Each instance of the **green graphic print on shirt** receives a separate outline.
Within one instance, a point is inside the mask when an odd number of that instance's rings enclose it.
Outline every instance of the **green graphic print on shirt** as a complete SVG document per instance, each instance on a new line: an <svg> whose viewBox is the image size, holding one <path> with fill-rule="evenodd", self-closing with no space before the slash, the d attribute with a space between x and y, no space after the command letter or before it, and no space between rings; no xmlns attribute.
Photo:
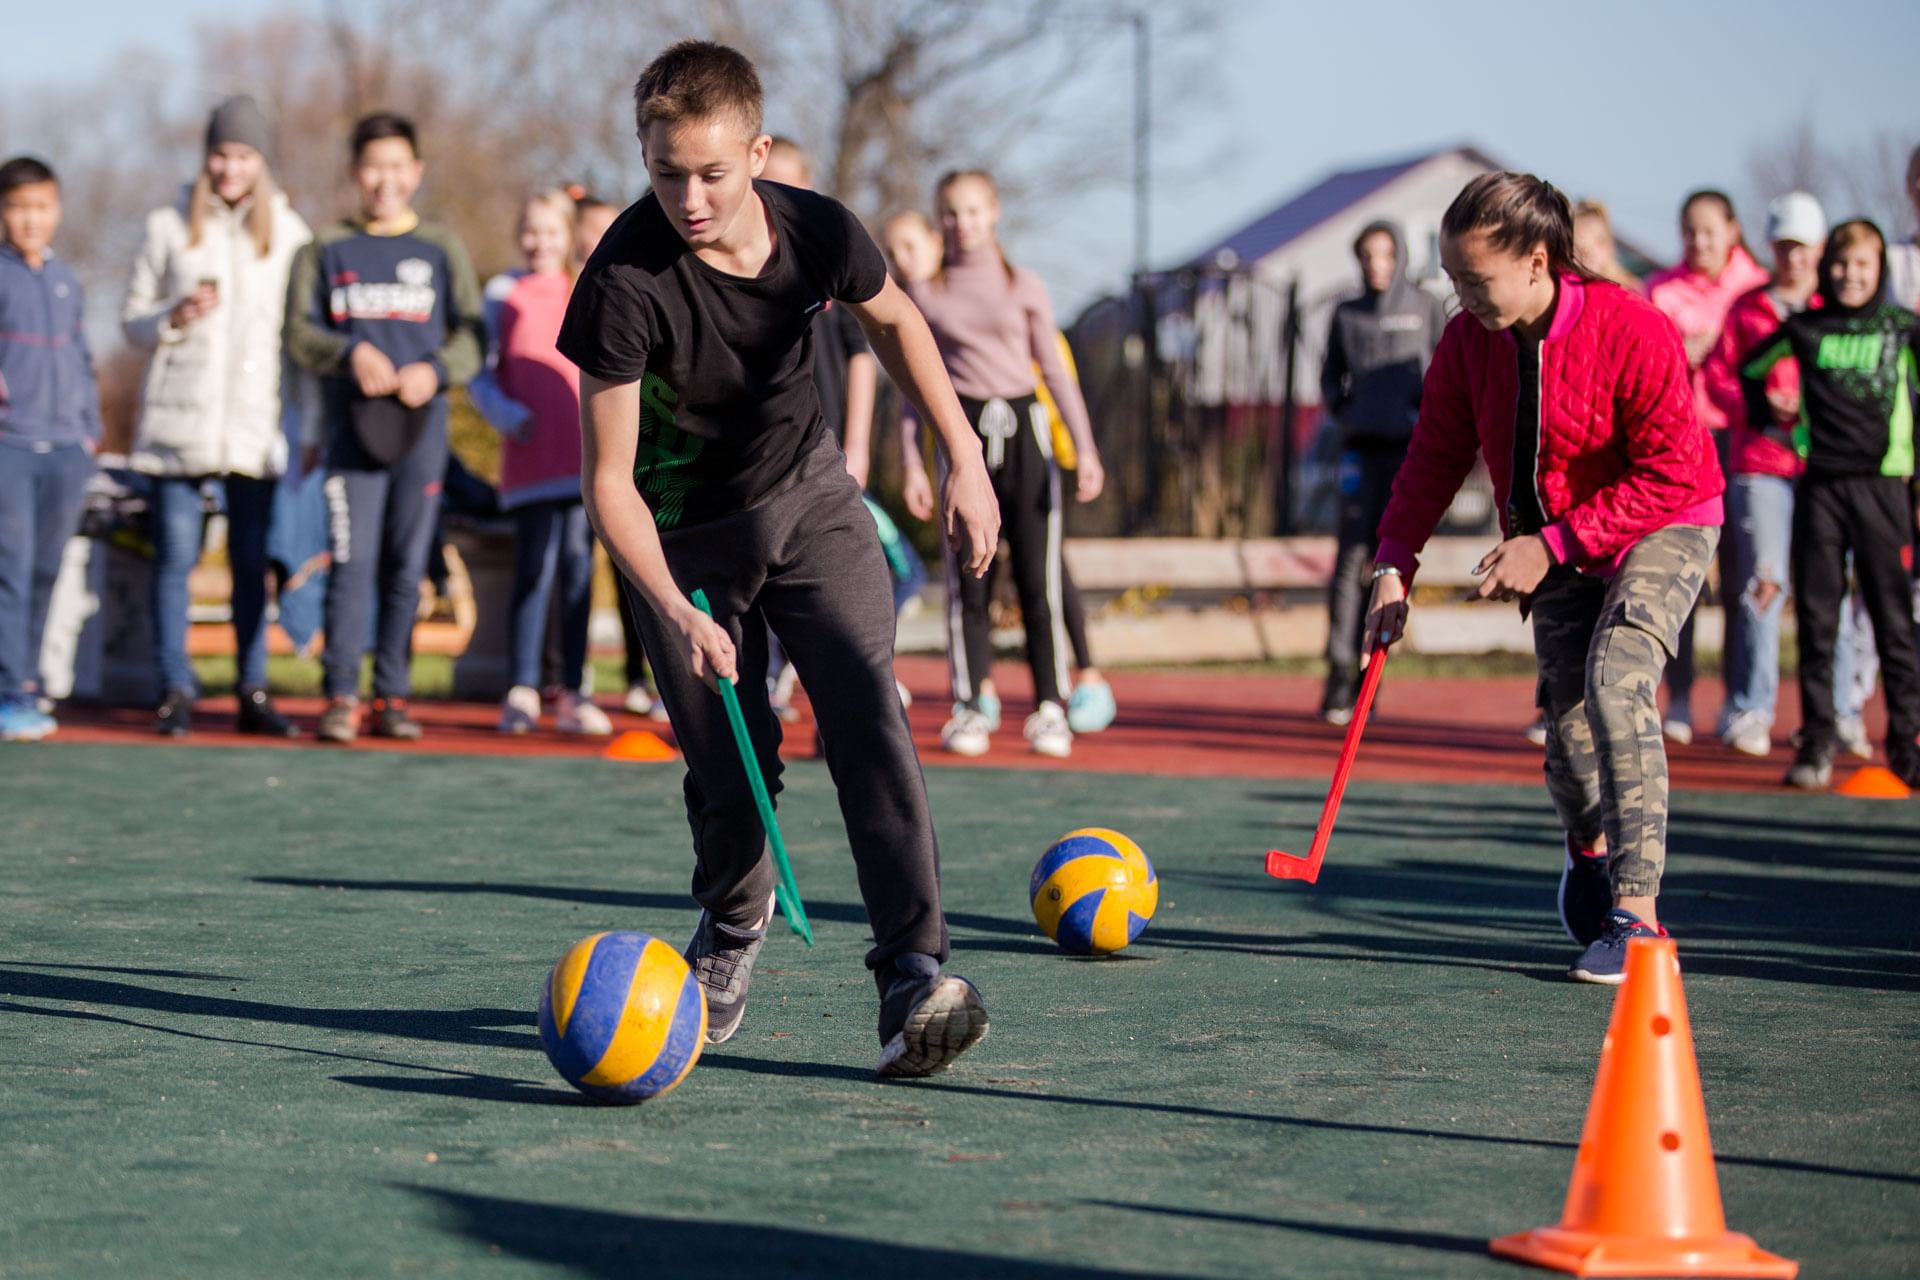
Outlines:
<svg viewBox="0 0 1920 1280"><path fill-rule="evenodd" d="M648 372L642 381L639 432L633 476L636 486L653 512L657 527L670 530L679 524L685 513L686 496L697 484L690 467L702 452L704 441L679 429L674 408L679 396L660 375Z"/></svg>

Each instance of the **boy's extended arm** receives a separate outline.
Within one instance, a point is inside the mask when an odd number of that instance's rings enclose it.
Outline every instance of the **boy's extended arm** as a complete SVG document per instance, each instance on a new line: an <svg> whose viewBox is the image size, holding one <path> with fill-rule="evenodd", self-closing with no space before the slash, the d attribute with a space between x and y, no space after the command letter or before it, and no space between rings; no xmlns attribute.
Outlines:
<svg viewBox="0 0 1920 1280"><path fill-rule="evenodd" d="M321 319L318 290L320 245L316 239L302 247L295 256L290 273L283 334L283 341L288 354L301 368L323 376L345 376L351 373L346 363L350 344L346 336L326 326Z"/></svg>
<svg viewBox="0 0 1920 1280"><path fill-rule="evenodd" d="M652 513L633 482L633 466L639 435L639 382L611 383L581 371L582 494L589 518L618 570L636 587L654 614L682 637L692 672L712 685L714 676L732 681L736 673L734 648L728 633L693 605L671 575Z"/></svg>
<svg viewBox="0 0 1920 1280"><path fill-rule="evenodd" d="M942 506L944 532L966 570L976 577L983 576L996 550L999 532L999 511L985 467L981 446L962 410L925 320L897 284L888 279L878 294L862 303L844 302L860 322L875 353L896 384L932 426L949 458L949 473Z"/></svg>

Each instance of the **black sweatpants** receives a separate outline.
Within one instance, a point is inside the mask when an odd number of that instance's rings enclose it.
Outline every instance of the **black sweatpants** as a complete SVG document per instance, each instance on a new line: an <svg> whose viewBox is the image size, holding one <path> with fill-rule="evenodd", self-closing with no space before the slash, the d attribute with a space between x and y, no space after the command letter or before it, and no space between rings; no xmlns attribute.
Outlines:
<svg viewBox="0 0 1920 1280"><path fill-rule="evenodd" d="M729 632L738 652L737 690L747 727L770 794L779 793L781 727L766 697L769 627L775 632L809 692L834 780L875 942L865 961L874 970L906 952L948 958L948 934L939 899L937 848L921 769L894 682L895 619L891 575L870 517L832 439L824 436L779 490L747 510L660 534L668 566L683 592L705 589L715 618ZM637 600L632 613L688 770L684 787L695 857L693 897L721 923L746 927L761 918L776 880L764 833L720 697L694 676L677 633Z"/></svg>
<svg viewBox="0 0 1920 1280"><path fill-rule="evenodd" d="M385 466L368 455L349 426L340 426L330 447L323 490L328 508L332 559L325 600L324 686L328 697L353 696L358 690L361 660L372 634L375 652L373 691L376 696L401 699L409 695L411 646L420 590L438 520L449 449L447 405L444 395L436 400L424 434L400 460Z"/></svg>
<svg viewBox="0 0 1920 1280"><path fill-rule="evenodd" d="M1832 477L1808 474L1800 480L1795 501L1792 553L1804 743L1830 751L1835 740L1833 668L1839 613L1847 591L1846 554L1851 551L1860 595L1872 621L1888 709L1890 754L1895 760L1912 759L1920 729L1920 668L1912 610L1913 520L1908 482L1904 478L1873 475Z"/></svg>
<svg viewBox="0 0 1920 1280"><path fill-rule="evenodd" d="M1339 506L1336 561L1329 587L1329 631L1326 655L1332 672L1358 672L1367 606L1371 592L1371 570L1378 551L1378 528L1391 495L1393 480L1406 456L1405 442L1376 441L1351 445L1341 455L1338 474Z"/></svg>
<svg viewBox="0 0 1920 1280"><path fill-rule="evenodd" d="M1015 586L1021 609L1037 702L1061 702L1070 678L1065 666L1068 645L1064 630L1062 518L1059 470L1053 459L1049 419L1043 406L1031 395L1009 400L978 401L962 397L962 407L982 438L990 479L999 503L1002 537L1008 542ZM945 554L948 595L949 652L954 700L972 706L978 697L978 683L990 675L992 654L988 609L998 565L978 580L962 572L950 545Z"/></svg>

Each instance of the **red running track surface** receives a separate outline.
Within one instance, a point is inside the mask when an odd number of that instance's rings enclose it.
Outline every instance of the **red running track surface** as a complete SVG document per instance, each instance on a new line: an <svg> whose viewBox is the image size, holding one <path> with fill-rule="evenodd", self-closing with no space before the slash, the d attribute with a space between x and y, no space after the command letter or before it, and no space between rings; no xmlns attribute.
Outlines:
<svg viewBox="0 0 1920 1280"><path fill-rule="evenodd" d="M898 672L915 698L909 718L924 761L931 767L1013 767L1065 771L1137 772L1195 776L1325 779L1337 758L1343 732L1316 719L1321 684L1313 677L1153 671L1111 673L1121 713L1108 732L1077 738L1072 759L1057 762L1028 753L1019 726L1031 706L1031 682L1022 666L1001 663L995 670L1006 705L1004 723L988 755L968 761L940 751L937 733L950 707L943 660L903 658ZM1521 736L1532 715L1533 681L1525 678L1405 678L1396 682L1389 671L1354 773L1359 780L1539 784L1541 753ZM484 755L599 755L606 741L565 736L548 729L524 736L502 735L493 728L498 709L492 704L419 701L412 708L428 732L420 743L394 743L363 737L354 750L419 751ZM1668 748L1674 787L1725 790L1776 790L1790 757L1785 738L1798 719L1791 688L1784 687L1776 750L1764 760L1736 755L1705 732L1691 748ZM110 742L179 745L151 734L151 714L145 710L70 708L54 742ZM197 707L192 746L272 746L292 750L328 749L305 737L274 744L231 731L232 698L206 699ZM814 729L802 696L802 719L787 728L784 756L800 760L814 755ZM1709 729L1721 695L1717 683L1702 679L1696 689L1696 722ZM309 734L323 706L319 698L288 698L281 705ZM603 698L618 731L643 727L672 741L670 727L614 710L616 699ZM1877 740L1884 726L1877 698L1868 719Z"/></svg>

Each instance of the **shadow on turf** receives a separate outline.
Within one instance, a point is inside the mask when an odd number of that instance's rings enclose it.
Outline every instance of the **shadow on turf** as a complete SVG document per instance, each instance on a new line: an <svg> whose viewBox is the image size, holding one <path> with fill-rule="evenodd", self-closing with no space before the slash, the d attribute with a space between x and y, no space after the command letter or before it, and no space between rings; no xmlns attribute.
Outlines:
<svg viewBox="0 0 1920 1280"><path fill-rule="evenodd" d="M1137 1204L1104 1200L1087 1200L1080 1203L1095 1207L1237 1225L1248 1225L1296 1231L1357 1241L1479 1255L1488 1254L1487 1239L1439 1233L1351 1226L1297 1219L1273 1218L1168 1206Z"/></svg>
<svg viewBox="0 0 1920 1280"><path fill-rule="evenodd" d="M442 1210L449 1229L484 1247L596 1277L734 1278L761 1274L842 1278L854 1275L915 1276L993 1276L1000 1280L1095 1280L1110 1275L1160 1276L1166 1273L1094 1268L882 1241L774 1226L633 1214L473 1194L396 1182L392 1186L416 1194Z"/></svg>
<svg viewBox="0 0 1920 1280"><path fill-rule="evenodd" d="M1080 1107L1096 1110L1140 1111L1183 1118L1315 1130L1574 1152L1576 1142L1378 1124L1210 1108L1193 1105L1117 1098L1052 1094L1016 1089L998 1089L962 1083L947 1075L923 1081L889 1081L877 1079L870 1071L842 1064L761 1059L718 1051L703 1055L698 1069L746 1072L777 1077L818 1079L863 1083L885 1088L934 1090L939 1093ZM1852 1178L1920 1186L1920 1174L1851 1169L1788 1159L1742 1157L1723 1153L1716 1156L1718 1163L1784 1172Z"/></svg>
<svg viewBox="0 0 1920 1280"><path fill-rule="evenodd" d="M104 1023L198 1041L270 1050L435 1074L439 1079L422 1079L370 1076L334 1076L336 1082L399 1092L432 1093L493 1102L536 1103L548 1105L587 1106L597 1105L578 1092L545 1087L514 1079L312 1047L212 1035L84 1010L52 1009L0 1000L0 1012Z"/></svg>
<svg viewBox="0 0 1920 1280"><path fill-rule="evenodd" d="M535 1015L528 1009L473 1008L461 1009L370 1009L305 1007L157 989L128 983L33 972L20 966L0 967L0 995L198 1017L222 1018L488 1047L538 1050L537 1036L530 1030L507 1030L532 1027Z"/></svg>
<svg viewBox="0 0 1920 1280"><path fill-rule="evenodd" d="M696 909L690 894L601 889L591 887L479 881L383 880L334 879L278 876L251 876L252 883L289 887L358 892L399 892L433 894L495 894L638 911L679 911L687 914L690 922ZM865 909L857 904L805 901L807 917L840 923L867 924Z"/></svg>

